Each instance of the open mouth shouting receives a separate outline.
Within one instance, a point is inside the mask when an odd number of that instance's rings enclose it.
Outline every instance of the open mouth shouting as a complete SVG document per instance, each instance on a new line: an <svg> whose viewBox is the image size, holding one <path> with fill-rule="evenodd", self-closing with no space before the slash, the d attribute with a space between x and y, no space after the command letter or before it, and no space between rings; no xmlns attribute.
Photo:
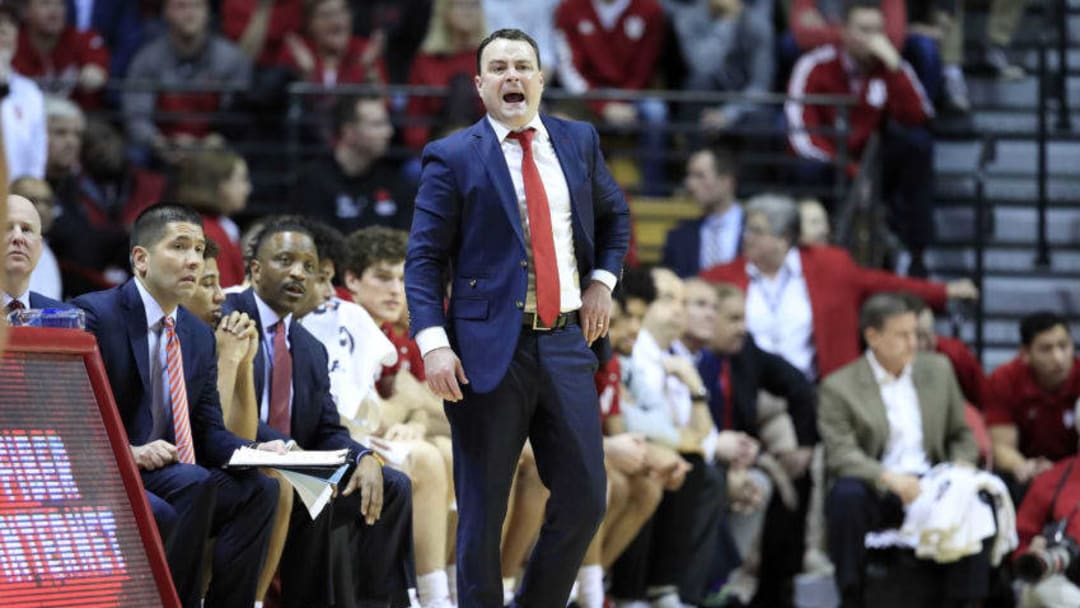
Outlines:
<svg viewBox="0 0 1080 608"><path fill-rule="evenodd" d="M283 285L283 290L291 299L300 299L304 297L306 293L306 289L302 283L296 282L291 282Z"/></svg>
<svg viewBox="0 0 1080 608"><path fill-rule="evenodd" d="M505 103L512 104L519 104L525 102L525 97L524 93L520 92L510 92L505 94L501 97Z"/></svg>

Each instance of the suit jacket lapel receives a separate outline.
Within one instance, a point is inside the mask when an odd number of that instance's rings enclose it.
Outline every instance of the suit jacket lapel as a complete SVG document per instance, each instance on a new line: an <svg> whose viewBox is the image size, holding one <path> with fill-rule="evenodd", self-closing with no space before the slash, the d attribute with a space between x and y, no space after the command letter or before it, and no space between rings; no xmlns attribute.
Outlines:
<svg viewBox="0 0 1080 608"><path fill-rule="evenodd" d="M869 421L879 442L878 448L879 452L884 450L888 443L889 435L889 423L885 405L881 397L881 391L868 361L864 357L859 360L857 394L862 410ZM879 457L880 453L872 456Z"/></svg>
<svg viewBox="0 0 1080 608"><path fill-rule="evenodd" d="M588 226L585 225L582 211L588 209L591 215L592 211L592 201L582 201L575 195L578 189L574 187L586 179L581 171L585 164L571 138L566 134L558 123L540 117L547 130L564 175L570 199L570 204L575 241L579 247L586 242L590 252L593 248L593 224L591 216Z"/></svg>
<svg viewBox="0 0 1080 608"><path fill-rule="evenodd" d="M927 369L922 364L920 359L916 356L912 370L912 378L916 391L919 406L923 435L923 444L927 457L932 463L935 459L935 445L931 440L939 435L939 425L938 416L941 411L940 406L934 407L941 401L935 401L931 386L932 380L929 376Z"/></svg>
<svg viewBox="0 0 1080 608"><path fill-rule="evenodd" d="M149 375L149 352L148 333L149 329L146 322L146 313L137 289L134 283L135 279L131 279L121 287L121 301L125 311L129 343L143 387L144 392L149 392L152 386Z"/></svg>
<svg viewBox="0 0 1080 608"><path fill-rule="evenodd" d="M480 120L473 128L472 142L497 193L499 201L515 233L524 249L526 245L522 227L522 221L517 198L504 154L492 128L485 117Z"/></svg>

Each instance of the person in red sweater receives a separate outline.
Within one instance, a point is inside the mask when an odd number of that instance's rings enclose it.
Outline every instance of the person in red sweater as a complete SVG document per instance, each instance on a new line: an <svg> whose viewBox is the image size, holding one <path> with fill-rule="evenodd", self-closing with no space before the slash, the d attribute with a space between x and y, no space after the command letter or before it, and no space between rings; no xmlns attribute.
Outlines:
<svg viewBox="0 0 1080 608"><path fill-rule="evenodd" d="M252 188L246 161L236 153L222 149L209 149L184 157L178 168L175 199L182 204L190 206L198 211L202 217L205 235L217 243L219 250L217 261L221 287L226 288L243 283L245 274L244 258L239 242L240 230L231 217L244 210Z"/></svg>
<svg viewBox="0 0 1080 608"><path fill-rule="evenodd" d="M663 9L657 0L565 0L556 11L555 19L559 76L562 84L570 93L583 94L590 90L609 88L635 90L650 88L663 49L666 29ZM608 124L621 129L642 128L641 152L643 175L643 190L655 193L663 183L663 162L654 155L664 149L664 124L667 119L667 109L661 99L646 99L635 102L594 100L589 103L591 110Z"/></svg>
<svg viewBox="0 0 1080 608"><path fill-rule="evenodd" d="M303 36L292 33L286 33L279 62L293 71L304 80L330 86L340 83L362 84L369 83L386 83L389 78L382 54L384 44L382 33L376 33L371 40L352 35L352 16L345 0L312 0L305 3L305 32Z"/></svg>
<svg viewBox="0 0 1080 608"><path fill-rule="evenodd" d="M418 152L435 135L471 123L483 115L483 106L475 93L474 76L480 72L476 51L486 32L486 24L480 0L435 0L427 34L410 68L408 84L412 86L450 87L446 96L414 95L410 97L406 110L407 120L403 135L406 145Z"/></svg>
<svg viewBox="0 0 1080 608"><path fill-rule="evenodd" d="M17 48L11 64L18 73L37 80L43 91L71 98L86 110L96 109L101 103L100 92L108 80L109 52L102 37L92 30L79 30L67 24L67 6L64 0L29 0L24 11L24 27L20 28Z"/></svg>
<svg viewBox="0 0 1080 608"><path fill-rule="evenodd" d="M876 0L856 0L847 8L841 44L821 47L803 56L795 66L788 87L789 100L785 105L790 147L804 161L799 172L800 181L826 183L832 178L839 148L832 135L821 131L838 127L839 110L835 105L805 104L800 100L807 95L855 95L857 104L847 109L847 155L852 161L847 168L852 175L858 171L864 150L872 134L884 130L881 151L883 192L892 214L892 224L912 255L910 275L926 276L922 253L932 234L933 140L926 127L934 112L931 102L910 64L905 61L886 35L882 10Z"/></svg>
<svg viewBox="0 0 1080 608"><path fill-rule="evenodd" d="M1080 397L1080 370L1067 320L1060 315L1050 312L1037 312L1024 317L1020 323L1021 346L1018 355L1012 360L996 369L989 377L985 414L994 448L994 459L1007 482L1012 482L1019 490L1035 476L1051 467L1052 463L1074 454L1078 444L1074 407Z"/></svg>
<svg viewBox="0 0 1080 608"><path fill-rule="evenodd" d="M221 6L221 28L224 35L236 43L253 62L260 67L274 65L282 55L287 35L299 33L304 24L304 0L224 0Z"/></svg>
<svg viewBox="0 0 1080 608"><path fill-rule="evenodd" d="M743 253L733 261L707 269L699 275L707 281L733 283L747 293L747 325L759 348L783 357L811 379L823 378L860 356L858 323L859 309L865 299L875 293L905 291L921 296L934 309L942 310L948 298L974 299L979 294L970 280L962 280L943 284L901 277L889 272L860 268L844 249L825 245L797 247L800 223L797 205L789 196L765 194L752 198L746 205Z"/></svg>

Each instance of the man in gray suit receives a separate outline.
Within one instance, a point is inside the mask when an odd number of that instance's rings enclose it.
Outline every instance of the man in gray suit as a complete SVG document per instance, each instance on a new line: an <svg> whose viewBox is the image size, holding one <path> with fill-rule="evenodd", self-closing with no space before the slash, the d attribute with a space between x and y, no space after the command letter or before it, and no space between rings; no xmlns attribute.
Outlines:
<svg viewBox="0 0 1080 608"><path fill-rule="evenodd" d="M916 315L902 295L884 292L868 299L860 313L860 329L868 347L866 355L828 376L820 386L819 429L825 445L828 474L834 482L826 502L830 555L836 568L836 582L846 606L863 606L863 570L865 566L865 533L898 526L903 521L903 506L912 503L920 493L919 477L941 462L977 462L977 447L964 419L964 400L948 360L940 355L916 351ZM964 595L968 592L960 588L955 594Z"/></svg>

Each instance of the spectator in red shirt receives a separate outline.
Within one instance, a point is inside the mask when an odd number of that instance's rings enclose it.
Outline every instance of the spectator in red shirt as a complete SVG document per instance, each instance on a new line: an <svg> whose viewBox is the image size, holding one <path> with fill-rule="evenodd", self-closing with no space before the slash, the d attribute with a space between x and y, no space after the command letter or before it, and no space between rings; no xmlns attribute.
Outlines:
<svg viewBox="0 0 1080 608"><path fill-rule="evenodd" d="M288 35L297 33L302 29L304 21L304 0L224 0L221 6L221 25L223 34L236 43L253 62L261 68L275 64L281 56L285 46L285 40Z"/></svg>
<svg viewBox="0 0 1080 608"><path fill-rule="evenodd" d="M909 299L909 306L916 312L918 319L917 334L919 349L923 351L936 352L947 357L950 361L966 401L980 409L985 407L987 398L986 375L978 359L961 339L936 334L935 325L935 317L933 311L929 309L921 298L911 295Z"/></svg>
<svg viewBox="0 0 1080 608"><path fill-rule="evenodd" d="M206 237L216 242L219 249L217 260L221 287L225 288L241 284L244 279L245 266L239 243L240 230L231 217L243 211L252 188L245 159L234 152L222 149L200 151L182 160L178 168L175 196L176 202L190 206L200 213Z"/></svg>
<svg viewBox="0 0 1080 608"><path fill-rule="evenodd" d="M475 93L474 77L479 71L476 49L486 33L486 24L480 0L435 0L427 34L412 64L408 84L412 86L448 87L447 97L414 94L410 97L406 111L408 123L404 130L404 140L409 147L419 151L439 131L469 124L484 114L480 102Z"/></svg>
<svg viewBox="0 0 1080 608"><path fill-rule="evenodd" d="M1074 407L1080 397L1080 370L1067 320L1060 315L1050 312L1038 312L1024 317L1020 322L1021 347L1017 357L996 369L989 377L985 415L993 443L994 459L1006 479L1021 486L1040 473L1050 468L1054 462L1075 454L1078 443Z"/></svg>
<svg viewBox="0 0 1080 608"><path fill-rule="evenodd" d="M794 67L788 89L790 100L785 105L790 144L795 153L805 161L799 171L801 180L813 183L826 183L832 178L838 147L832 136L820 131L837 126L838 110L836 106L803 104L800 99L808 95L855 95L858 99L857 105L848 109L848 129L847 152L855 161L847 168L852 175L858 170L865 147L873 134L885 128L881 151L883 191L892 212L894 227L911 254L911 276L926 276L922 253L932 234L933 144L927 125L934 114L930 100L914 72L885 34L885 18L877 0L856 0L847 9L841 44L821 47L803 56Z"/></svg>
<svg viewBox="0 0 1080 608"><path fill-rule="evenodd" d="M43 91L72 98L86 110L97 108L101 101L99 93L108 80L109 52L102 37L92 30L79 30L66 24L67 8L64 0L29 0L24 11L24 26L20 30L18 45L12 64L19 73L37 80Z"/></svg>
<svg viewBox="0 0 1080 608"><path fill-rule="evenodd" d="M657 0L565 0L556 11L555 18L560 81L569 92L582 95L589 90L610 88L641 90L651 87L664 43L665 33L665 19L663 10ZM664 124L667 119L667 108L662 100L653 98L632 102L597 100L590 102L590 108L610 126L621 129L642 128L641 154L643 173L642 187L646 193L658 193L664 183L663 162L655 155L664 149Z"/></svg>
<svg viewBox="0 0 1080 608"><path fill-rule="evenodd" d="M1031 551L1044 551L1049 541L1043 534L1044 528L1052 522L1065 521L1064 535L1076 543L1080 538L1080 510L1076 509L1080 501L1080 458L1074 454L1036 477L1018 508L1016 526L1019 539L1019 547L1014 553L1014 559ZM1080 589L1077 584L1075 567L1070 567L1065 572L1052 574L1033 585L1025 585L1021 597L1021 606L1080 606Z"/></svg>
<svg viewBox="0 0 1080 608"><path fill-rule="evenodd" d="M305 35L301 36L290 32L285 35L280 62L306 81L332 86L341 83L387 83L388 75L382 55L384 44L384 35L379 31L370 39L352 35L352 18L346 0L311 0L305 3Z"/></svg>

